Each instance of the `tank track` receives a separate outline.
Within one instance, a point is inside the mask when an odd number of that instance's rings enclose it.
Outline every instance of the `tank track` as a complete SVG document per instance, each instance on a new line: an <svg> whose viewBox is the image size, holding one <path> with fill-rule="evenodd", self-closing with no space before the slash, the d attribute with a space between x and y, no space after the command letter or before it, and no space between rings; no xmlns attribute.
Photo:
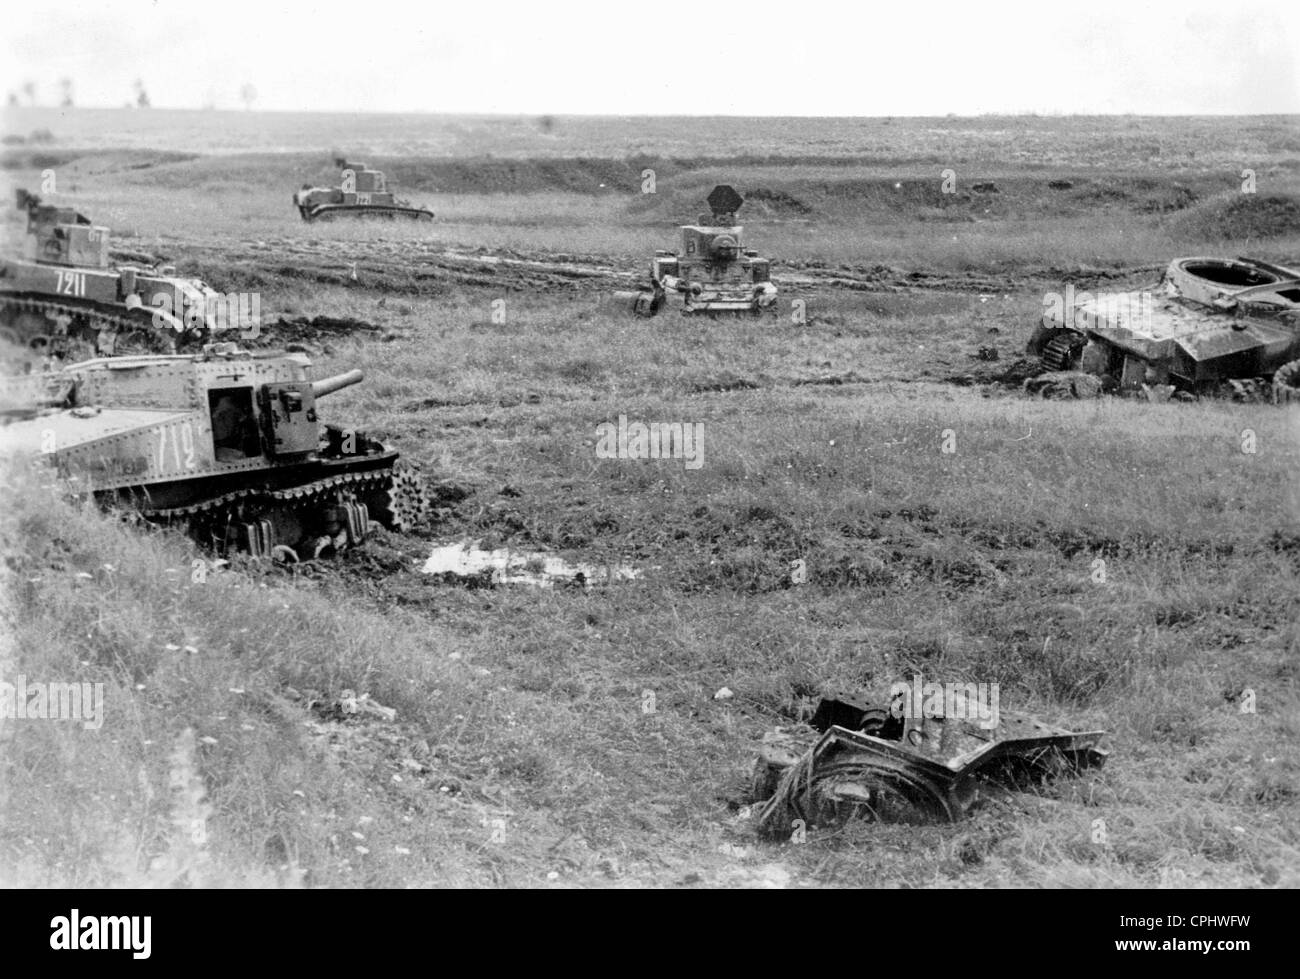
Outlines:
<svg viewBox="0 0 1300 979"><path fill-rule="evenodd" d="M411 469L397 467L340 474L279 490L244 488L180 507L164 508L141 505L138 510L148 521L160 523L188 522L192 535L224 552L245 551L256 557L279 558L296 562L302 559L298 552L305 540L312 548L312 559L331 547L337 552L362 542L370 533L372 521L399 532L411 529L429 515L430 506L422 485ZM296 527L322 520L338 530L297 540L281 540L284 525ZM309 511L304 521L289 511Z"/></svg>
<svg viewBox="0 0 1300 979"><path fill-rule="evenodd" d="M335 215L381 217L390 218L403 217L415 220L433 220L435 216L432 212L424 209L399 206L375 205L339 205L323 205L313 210L304 211L302 217L309 222L330 218Z"/></svg>
<svg viewBox="0 0 1300 979"><path fill-rule="evenodd" d="M122 353L173 353L184 346L193 345L189 331L183 335L157 329L138 317L116 315L92 306L70 304L18 296L0 294L0 331L13 330L6 325L14 313L38 314L50 322L65 316L70 322L68 331L16 337L20 345L44 356L54 355L64 357L69 353L75 354L79 348L91 356L111 356ZM137 340L125 349L119 349L118 340L125 337ZM139 349L139 337L149 337L143 349ZM74 360L85 358L74 356Z"/></svg>
<svg viewBox="0 0 1300 979"><path fill-rule="evenodd" d="M375 485L388 482L394 470L386 469L375 471L345 473L282 490L266 490L255 487L242 488L210 499L181 507L165 508L142 507L141 512L150 519L169 520L205 514L212 515L240 501L247 501L251 498L263 498L279 502L300 501L308 503L318 502L322 494L349 485Z"/></svg>

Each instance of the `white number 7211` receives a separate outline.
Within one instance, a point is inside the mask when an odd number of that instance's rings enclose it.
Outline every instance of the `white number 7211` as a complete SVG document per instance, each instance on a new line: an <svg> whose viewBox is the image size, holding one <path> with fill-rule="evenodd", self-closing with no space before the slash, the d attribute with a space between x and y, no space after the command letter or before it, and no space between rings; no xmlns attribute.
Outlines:
<svg viewBox="0 0 1300 979"><path fill-rule="evenodd" d="M86 280L85 273L59 271L57 275L56 292L63 295L78 296L86 296Z"/></svg>

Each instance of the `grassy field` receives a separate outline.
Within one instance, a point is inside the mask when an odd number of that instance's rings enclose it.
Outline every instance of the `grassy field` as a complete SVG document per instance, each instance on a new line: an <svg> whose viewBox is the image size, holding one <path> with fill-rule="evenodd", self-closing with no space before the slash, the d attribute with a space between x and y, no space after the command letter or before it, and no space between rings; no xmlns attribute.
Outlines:
<svg viewBox="0 0 1300 979"><path fill-rule="evenodd" d="M37 188L42 170L54 170L60 194L126 238L159 244L310 235L339 239L402 235L392 229L303 229L288 198L302 183L337 183L336 155L383 167L396 190L440 215L435 228L406 229L410 236L464 246L607 255L633 269L658 247L671 246L677 225L695 218L714 183L731 182L751 198L741 213L752 244L781 262L882 263L908 268L1013 270L1022 266L1126 268L1201 249L1238 249L1280 260L1300 255L1300 133L1290 117L1159 119L1120 117L814 120L654 119L565 118L547 129L532 119L238 113L9 110L1 117L11 140L2 161L10 179ZM1226 241L1221 211L1227 205L1246 209ZM1255 194L1242 194L1245 170L1253 172ZM643 193L646 169L655 173L654 194ZM50 141L30 141L44 130Z"/></svg>
<svg viewBox="0 0 1300 979"><path fill-rule="evenodd" d="M274 314L349 318L375 327L310 338L320 375L361 366L367 382L330 397L322 414L391 440L431 481L439 519L420 534L381 534L347 559L285 571L245 561L194 577L195 546L61 500L24 471L3 473L0 674L105 683L105 727L12 723L1 727L0 882L26 884L249 884L271 886L1295 886L1300 883L1300 483L1300 408L1208 400L1192 404L1029 400L1012 381L1045 287L1106 269L1128 277L1179 254L1225 247L1197 218L1220 211L1250 159L1293 194L1297 160L1293 120L871 120L735 129L726 153L805 158L668 163L653 201L636 191L634 151L702 156L726 127L561 119L548 135L531 120L441 121L433 134L374 131L362 148L441 217L429 230L300 226L287 198L300 181L325 179L337 131L236 116L228 144L173 121L137 133L52 128L61 191L122 233L117 246L163 255L226 289L257 287ZM999 683L1002 706L1075 728L1107 728L1110 759L1102 770L990 806L956 826L854 825L787 843L761 843L746 818L748 772L764 731L794 721L820 692L851 688L879 695L917 671L927 679ZM809 302L810 323L796 328L784 312L758 321L634 320L598 303L599 284L439 280L427 244L635 269L699 208L696 194L734 171L740 189L780 191L752 215L748 232L781 272L822 263L934 271L939 289L786 287ZM639 578L588 589L470 588L418 573L431 546L461 540L638 568ZM597 425L619 418L702 424L705 464L597 459ZM999 193L945 205L937 171L954 146ZM1226 247L1294 262L1300 239L1286 230ZM397 711L395 719L341 717L330 707L348 690ZM497 169L473 174L489 153L524 160L525 189L499 188ZM37 179L31 146L10 146L11 178ZM632 181L617 191L576 186L585 173ZM961 288L968 270L1005 288ZM1068 173L1075 187L1056 193L1045 184ZM601 165L571 162L584 147Z"/></svg>

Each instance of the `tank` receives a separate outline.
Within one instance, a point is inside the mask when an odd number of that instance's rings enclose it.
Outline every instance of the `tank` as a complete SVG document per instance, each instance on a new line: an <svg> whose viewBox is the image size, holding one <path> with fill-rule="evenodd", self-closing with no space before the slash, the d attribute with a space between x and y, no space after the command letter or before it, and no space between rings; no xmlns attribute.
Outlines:
<svg viewBox="0 0 1300 979"><path fill-rule="evenodd" d="M238 551L290 561L341 551L366 539L375 522L395 531L411 530L427 517L429 505L423 484L415 472L400 465L398 452L363 433L318 420L322 399L363 379L358 369L313 381L310 360L302 354L252 354L230 343L208 345L198 354L132 356L94 359L40 375L9 378L0 389L0 456L42 459L82 494L92 494L99 502L129 506L153 522L183 527L201 544L221 554Z"/></svg>
<svg viewBox="0 0 1300 979"><path fill-rule="evenodd" d="M682 296L684 314L758 313L776 307L777 289L770 279L770 261L742 245L743 228L736 223L736 214L745 199L729 185L718 185L706 198L712 213L698 217L698 224L681 226L681 252L657 251L651 263L649 286L641 291L616 294L621 301L630 302L633 313L642 316L653 316L661 309L670 293Z"/></svg>
<svg viewBox="0 0 1300 979"><path fill-rule="evenodd" d="M43 204L39 197L18 189L17 208L26 213L25 255L0 259L0 337L4 342L4 359L30 367L53 358L64 363L103 356L191 351L234 331L256 330L258 311L247 303L240 318L238 302L233 317L227 300L198 279L177 277L173 267L142 264L112 264L109 255L110 229L96 224L73 208Z"/></svg>
<svg viewBox="0 0 1300 979"><path fill-rule="evenodd" d="M294 203L304 221L313 221L338 217L375 217L391 219L431 220L435 217L432 211L423 207L412 207L408 201L397 199L388 189L384 172L367 167L365 163L350 163L340 159L335 162L342 170L340 187L315 187L306 184L294 194Z"/></svg>
<svg viewBox="0 0 1300 979"><path fill-rule="evenodd" d="M1295 369L1279 370L1300 357L1300 271L1251 258L1194 257L1173 259L1159 282L1145 290L1095 295L1072 291L1049 302L1026 350L1051 371L1078 371L1101 376L1104 386L1122 391L1173 389L1195 395L1211 392L1224 383L1274 375L1276 393L1290 386Z"/></svg>

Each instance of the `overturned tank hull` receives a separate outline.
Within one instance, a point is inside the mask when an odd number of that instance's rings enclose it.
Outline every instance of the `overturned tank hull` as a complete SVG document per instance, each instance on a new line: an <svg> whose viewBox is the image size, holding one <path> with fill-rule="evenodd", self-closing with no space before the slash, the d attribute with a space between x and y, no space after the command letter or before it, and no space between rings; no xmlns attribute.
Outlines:
<svg viewBox="0 0 1300 979"><path fill-rule="evenodd" d="M855 697L824 698L808 726L774 732L765 738L755 768L751 795L757 804L757 831L769 837L788 837L794 829L834 826L854 817L876 821L951 822L962 818L983 798L1035 784L1048 777L1075 773L1104 764L1108 754L1098 747L1104 731L1075 732L1046 724L1025 713L1002 712L990 723L962 701L950 702L949 716L913 718L895 702L884 708Z"/></svg>
<svg viewBox="0 0 1300 979"><path fill-rule="evenodd" d="M1145 290L1105 294L1075 293L1070 286L1064 296L1050 300L1026 350L1052 372L1084 372L1104 378L1107 386L1127 392L1164 387L1199 395L1232 380L1272 376L1282 366L1300 357L1300 272L1251 258L1180 258L1171 262L1159 284Z"/></svg>

